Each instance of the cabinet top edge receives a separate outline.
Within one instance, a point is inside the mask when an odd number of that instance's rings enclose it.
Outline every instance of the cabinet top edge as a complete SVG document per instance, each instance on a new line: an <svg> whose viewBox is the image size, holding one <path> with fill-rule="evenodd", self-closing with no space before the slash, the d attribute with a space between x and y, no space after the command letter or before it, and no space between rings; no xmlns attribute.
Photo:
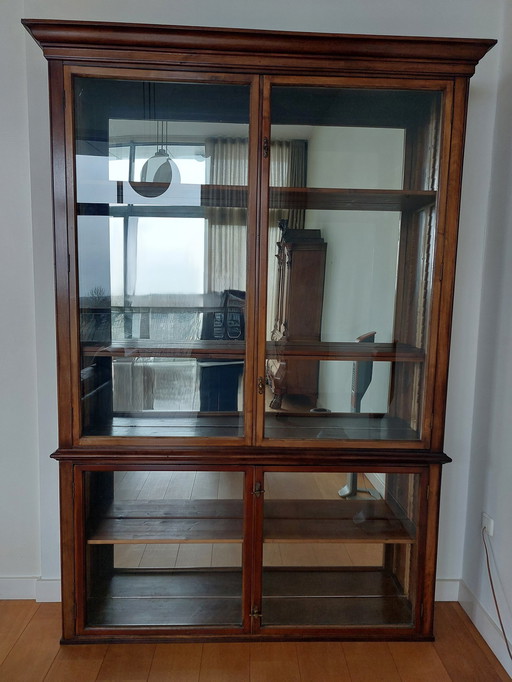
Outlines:
<svg viewBox="0 0 512 682"><path fill-rule="evenodd" d="M96 22L38 19L22 19L22 23L42 49L48 58L57 58L46 53L49 48L66 48L71 58L75 48L106 49L110 54L117 49L145 50L192 50L196 52L220 51L226 54L249 52L268 55L297 54L335 59L352 59L405 61L439 63L449 62L475 66L478 62L497 42L493 39L379 35L322 33L232 28L185 26L158 24L141 24L118 22Z"/></svg>

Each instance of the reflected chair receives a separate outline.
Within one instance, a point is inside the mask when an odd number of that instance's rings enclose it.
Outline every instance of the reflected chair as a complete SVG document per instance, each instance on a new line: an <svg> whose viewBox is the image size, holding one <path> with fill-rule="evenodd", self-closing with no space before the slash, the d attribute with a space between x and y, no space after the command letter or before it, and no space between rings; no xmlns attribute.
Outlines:
<svg viewBox="0 0 512 682"><path fill-rule="evenodd" d="M351 403L351 413L361 413L361 402L372 380L373 368L373 360L363 360L354 362L352 372ZM381 498L379 494L375 489L358 488L358 476L357 472L348 473L348 482L338 493L340 497L347 498L351 498L355 497L360 493L368 494L377 499ZM361 342L372 343L375 341L376 332L372 331L359 336L355 341L359 343Z"/></svg>

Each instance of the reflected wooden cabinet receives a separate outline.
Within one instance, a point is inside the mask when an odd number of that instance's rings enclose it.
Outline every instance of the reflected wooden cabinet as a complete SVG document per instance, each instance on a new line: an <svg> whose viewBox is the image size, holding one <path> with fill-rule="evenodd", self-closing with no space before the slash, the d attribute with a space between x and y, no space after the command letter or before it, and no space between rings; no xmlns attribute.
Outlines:
<svg viewBox="0 0 512 682"><path fill-rule="evenodd" d="M54 192L59 390L59 463L61 480L63 641L172 641L226 639L432 639L437 529L443 442L449 338L466 106L470 75L494 41L311 34L38 20L23 21L49 60Z"/></svg>
<svg viewBox="0 0 512 682"><path fill-rule="evenodd" d="M304 229L296 230L287 230L287 224L284 220L280 227L282 234L277 246L278 252L276 256L278 264L274 326L271 333L271 341L282 342L305 341L316 343L321 342L321 331L326 245L319 230ZM318 363L308 361L294 360L281 361L270 359L267 362L267 380L273 395L269 407L273 409L281 408L283 395L292 396L296 399L305 399L307 405L315 409L318 397L318 382L319 368Z"/></svg>

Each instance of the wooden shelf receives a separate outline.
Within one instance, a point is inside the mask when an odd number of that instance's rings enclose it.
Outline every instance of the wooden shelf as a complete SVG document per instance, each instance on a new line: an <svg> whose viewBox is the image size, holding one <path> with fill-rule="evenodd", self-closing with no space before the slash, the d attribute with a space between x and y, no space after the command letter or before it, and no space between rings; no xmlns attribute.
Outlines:
<svg viewBox="0 0 512 682"><path fill-rule="evenodd" d="M149 519L104 519L98 525L94 533L88 540L88 544L158 544L232 542L242 542L242 524L241 520L225 519Z"/></svg>
<svg viewBox="0 0 512 682"><path fill-rule="evenodd" d="M288 412L284 410L266 411L264 433L266 438L281 440L307 440L312 442L320 440L381 441L416 441L420 438L418 432L413 429L402 419L383 414L325 413L321 414L308 412Z"/></svg>
<svg viewBox="0 0 512 682"><path fill-rule="evenodd" d="M245 341L217 341L211 340L183 341L178 344L157 342L146 339L136 340L131 339L123 342L115 342L108 345L99 345L95 343L89 343L83 344L82 351L83 355L99 357L168 357L210 359L238 359L243 360L245 356Z"/></svg>
<svg viewBox="0 0 512 682"><path fill-rule="evenodd" d="M176 626L227 625L240 626L242 618L242 570L205 569L190 570L117 572L107 581L96 580L94 592L88 599L88 626Z"/></svg>
<svg viewBox="0 0 512 682"><path fill-rule="evenodd" d="M332 210L377 211L416 211L433 204L436 199L436 192L431 191L356 189L305 188L270 187L270 208L277 208Z"/></svg>
<svg viewBox="0 0 512 682"><path fill-rule="evenodd" d="M423 190L329 188L278 187L269 187L269 208L292 209L336 210L399 212L404 211L416 211L434 204L436 200L436 192ZM77 215L109 215L115 217L175 217L200 216L203 209L212 207L247 208L247 190L246 186L224 185L200 185L200 204L196 206L177 205L177 206L133 204L123 205L122 194L119 190L123 183L119 182L117 193L119 204L91 203L77 203Z"/></svg>
<svg viewBox="0 0 512 682"><path fill-rule="evenodd" d="M87 540L89 545L113 544L231 543L243 541L243 509L241 500L193 500L188 502L129 503L113 505L103 517L92 522L93 530ZM301 542L412 543L415 539L383 500L340 500L270 500L264 502L264 542Z"/></svg>
<svg viewBox="0 0 512 682"><path fill-rule="evenodd" d="M314 342L308 341L272 341L266 343L266 358L271 359L295 358L300 359L354 361L368 360L390 362L424 362L425 350L407 344L397 343ZM156 342L146 339L134 340L130 339L124 342L115 342L108 345L100 345L93 342L83 344L82 351L84 356L121 358L130 357L154 357L212 359L245 360L245 341L215 341L211 340L186 341L178 343L166 343Z"/></svg>
<svg viewBox="0 0 512 682"><path fill-rule="evenodd" d="M265 418L264 437L269 439L310 440L312 445L320 440L341 439L347 441L418 441L420 435L401 419L383 414L323 413L277 410L266 411ZM84 430L84 436L135 438L155 437L212 438L220 437L233 438L242 438L244 434L244 417L238 413L165 412L147 411L148 412L116 413L112 419L94 427L92 431Z"/></svg>
<svg viewBox="0 0 512 682"><path fill-rule="evenodd" d="M385 500L363 500L342 499L338 500L265 500L264 515L264 542L307 542L408 543L414 542L414 538L406 528L402 520L398 519Z"/></svg>
<svg viewBox="0 0 512 682"><path fill-rule="evenodd" d="M262 625L270 627L292 625L307 627L332 626L347 626L412 625L412 610L410 601L401 591L393 575L383 569L360 570L348 568L344 569L314 568L295 569L264 568L263 577Z"/></svg>
<svg viewBox="0 0 512 682"><path fill-rule="evenodd" d="M425 354L424 350L410 345L399 343L316 342L308 341L278 341L266 343L266 355L268 359L293 358L319 360L323 359L327 360L358 361L365 360L395 362L424 362Z"/></svg>
<svg viewBox="0 0 512 682"><path fill-rule="evenodd" d="M109 581L96 581L94 593L88 599L88 627L131 626L212 626L241 625L242 584L241 571L221 569L191 569L187 570L116 572ZM267 569L263 570L262 627L296 626L309 627L330 626L412 626L412 609L410 601L400 590L393 576L385 570L331 569L316 568L298 569Z"/></svg>
<svg viewBox="0 0 512 682"><path fill-rule="evenodd" d="M240 413L226 412L204 413L198 412L168 412L146 411L148 412L124 413L115 414L112 419L94 427L93 431L84 430L84 436L135 438L167 437L186 438L195 437L214 438L218 437L235 438L242 438L244 434L244 417Z"/></svg>

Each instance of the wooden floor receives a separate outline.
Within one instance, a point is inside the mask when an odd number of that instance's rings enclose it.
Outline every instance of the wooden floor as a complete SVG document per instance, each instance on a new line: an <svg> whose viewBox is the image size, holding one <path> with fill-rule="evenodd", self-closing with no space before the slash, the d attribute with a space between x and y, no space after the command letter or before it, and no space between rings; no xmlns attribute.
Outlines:
<svg viewBox="0 0 512 682"><path fill-rule="evenodd" d="M436 603L436 641L432 643L365 643L333 642L266 643L86 645L60 646L60 604L28 601L0 601L0 682L127 682L131 681L170 682L490 682L511 680L457 603Z"/></svg>

